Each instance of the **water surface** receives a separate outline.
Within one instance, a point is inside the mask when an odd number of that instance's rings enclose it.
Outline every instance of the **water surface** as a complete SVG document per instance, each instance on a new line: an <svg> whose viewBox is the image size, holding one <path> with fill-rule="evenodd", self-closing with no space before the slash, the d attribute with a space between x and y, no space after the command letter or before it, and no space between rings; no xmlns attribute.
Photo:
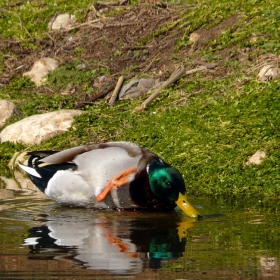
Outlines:
<svg viewBox="0 0 280 280"><path fill-rule="evenodd" d="M9 279L146 279L279 279L279 246L280 220L275 202L265 207L258 202L240 203L204 198L190 199L199 209L202 214L222 213L222 216L198 220L186 217L178 210L171 213L138 211L100 211L91 209L63 207L47 198L30 187L22 187L5 188L2 183L0 207L1 212L0 221L0 279Z"/></svg>

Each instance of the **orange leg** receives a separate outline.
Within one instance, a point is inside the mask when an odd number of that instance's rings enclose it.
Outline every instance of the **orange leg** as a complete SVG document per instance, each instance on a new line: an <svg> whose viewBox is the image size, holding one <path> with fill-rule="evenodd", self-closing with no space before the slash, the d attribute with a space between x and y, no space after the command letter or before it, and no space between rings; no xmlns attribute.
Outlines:
<svg viewBox="0 0 280 280"><path fill-rule="evenodd" d="M109 243L110 244L117 247L119 252L127 253L127 257L132 258L137 258L139 257L139 253L135 252L129 252L129 246L126 244L122 242L122 239L115 237L114 237L108 233L105 233L104 236L108 239Z"/></svg>
<svg viewBox="0 0 280 280"><path fill-rule="evenodd" d="M116 237L111 236L109 233L105 233L104 235L108 240L110 242L108 243L117 247L119 252L129 252L129 250L128 245L123 243L122 240Z"/></svg>
<svg viewBox="0 0 280 280"><path fill-rule="evenodd" d="M102 192L96 196L96 200L99 202L105 199L106 196L111 189L115 189L118 187L120 187L125 185L128 183L128 179L131 174L137 172L137 169L135 168L130 168L125 170L116 176L112 178L108 184Z"/></svg>

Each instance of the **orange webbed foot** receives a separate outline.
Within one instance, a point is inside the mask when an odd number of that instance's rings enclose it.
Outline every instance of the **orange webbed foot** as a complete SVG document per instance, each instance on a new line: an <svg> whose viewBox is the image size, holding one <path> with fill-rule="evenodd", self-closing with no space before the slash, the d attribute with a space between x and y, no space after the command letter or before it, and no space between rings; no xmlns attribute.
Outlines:
<svg viewBox="0 0 280 280"><path fill-rule="evenodd" d="M132 174L137 172L137 169L135 168L128 168L111 179L110 181L103 191L99 194L96 197L97 202L99 202L105 199L106 195L108 194L111 189L115 189L122 186L126 185L128 182L129 176Z"/></svg>

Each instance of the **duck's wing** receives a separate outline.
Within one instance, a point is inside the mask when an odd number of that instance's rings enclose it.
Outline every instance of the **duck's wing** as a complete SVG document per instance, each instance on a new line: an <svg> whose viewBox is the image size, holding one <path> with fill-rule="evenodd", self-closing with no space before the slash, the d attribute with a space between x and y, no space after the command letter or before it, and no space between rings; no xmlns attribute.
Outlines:
<svg viewBox="0 0 280 280"><path fill-rule="evenodd" d="M80 154L87 152L86 146L80 146L76 147L61 151L55 153L51 153L51 154L41 159L42 162L53 164L61 164L67 162L72 162L75 157ZM32 152L32 154L38 154L38 152Z"/></svg>
<svg viewBox="0 0 280 280"><path fill-rule="evenodd" d="M31 155L31 154L36 155L34 154L42 156L41 161L44 162L54 164L59 164L73 161L77 156L86 152L93 151L93 150L104 149L112 147L116 147L120 148L124 150L128 153L129 156L134 157L144 154L145 149L135 144L128 142L123 142L111 142L95 144L88 145L84 146L80 146L61 151L57 152L53 152L52 150L48 156L47 152L49 151L40 151L28 153Z"/></svg>

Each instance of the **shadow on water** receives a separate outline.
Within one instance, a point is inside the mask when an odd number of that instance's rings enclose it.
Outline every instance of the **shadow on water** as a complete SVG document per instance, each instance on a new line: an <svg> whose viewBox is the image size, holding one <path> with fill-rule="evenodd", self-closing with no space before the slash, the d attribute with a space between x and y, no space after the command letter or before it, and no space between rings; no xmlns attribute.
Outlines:
<svg viewBox="0 0 280 280"><path fill-rule="evenodd" d="M208 218L197 220L185 217L179 210L171 213L162 212L128 211L100 211L83 208L69 208L63 207L28 188L23 189L0 189L0 279L126 279L275 279L279 279L279 256L280 218L277 201L266 205L257 202L216 200L205 198L196 198L194 201L199 211ZM223 217L214 213L224 213Z"/></svg>

